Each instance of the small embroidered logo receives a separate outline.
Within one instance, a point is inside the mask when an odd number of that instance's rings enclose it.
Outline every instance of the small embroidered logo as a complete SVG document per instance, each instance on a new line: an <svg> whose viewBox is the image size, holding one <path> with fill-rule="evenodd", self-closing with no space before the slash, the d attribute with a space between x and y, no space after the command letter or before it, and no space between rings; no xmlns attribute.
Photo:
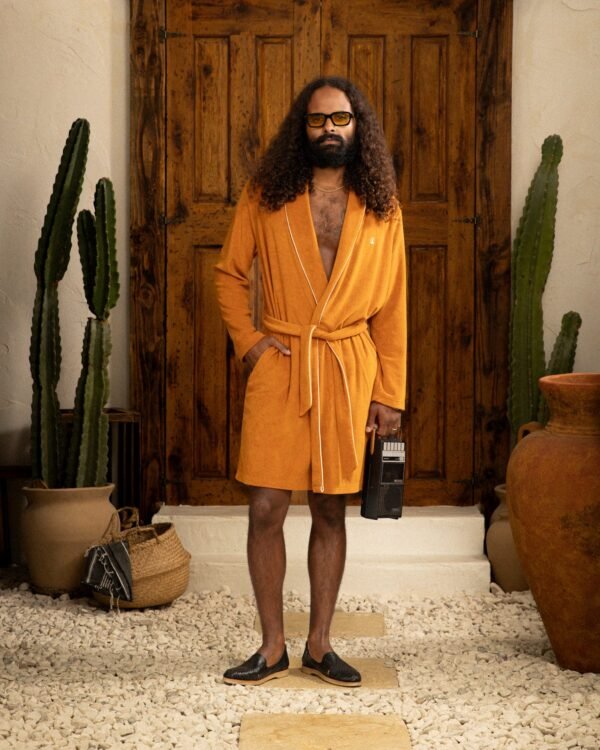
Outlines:
<svg viewBox="0 0 600 750"><path fill-rule="evenodd" d="M371 237L369 241L369 244L372 246L376 245L375 244L375 237Z"/></svg>

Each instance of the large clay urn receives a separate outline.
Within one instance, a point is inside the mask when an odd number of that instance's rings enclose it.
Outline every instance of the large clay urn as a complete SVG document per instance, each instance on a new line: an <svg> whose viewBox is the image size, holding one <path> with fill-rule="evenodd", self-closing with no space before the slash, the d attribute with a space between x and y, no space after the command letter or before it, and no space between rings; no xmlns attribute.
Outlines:
<svg viewBox="0 0 600 750"><path fill-rule="evenodd" d="M600 373L574 373L541 377L539 384L548 404L550 415L546 428L534 422L521 429L530 432L518 442L510 457L507 472L507 497L510 520L518 553L558 662L562 667L583 672L600 672Z"/></svg>
<svg viewBox="0 0 600 750"><path fill-rule="evenodd" d="M80 590L85 567L84 554L88 547L99 541L111 524L118 524L118 514L109 499L115 485L109 484L105 486L63 489L22 488L28 504L23 510L21 534L24 555L28 567L32 589L39 593L51 594L74 593Z"/></svg>

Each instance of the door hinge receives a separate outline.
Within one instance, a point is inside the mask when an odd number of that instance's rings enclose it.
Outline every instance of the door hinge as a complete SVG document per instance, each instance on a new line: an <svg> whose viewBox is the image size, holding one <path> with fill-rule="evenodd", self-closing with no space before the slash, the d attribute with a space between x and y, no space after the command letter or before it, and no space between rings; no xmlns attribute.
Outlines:
<svg viewBox="0 0 600 750"><path fill-rule="evenodd" d="M167 218L162 212L159 216L159 224L164 227L165 227L171 224L176 224L181 223L185 221L185 217L179 214L175 214L174 216Z"/></svg>
<svg viewBox="0 0 600 750"><path fill-rule="evenodd" d="M464 223L473 224L476 226L480 224L481 219L481 215L476 215L469 217L461 217L453 220L453 222L460 223Z"/></svg>
<svg viewBox="0 0 600 750"><path fill-rule="evenodd" d="M473 30L475 31L458 31L457 34L463 36L478 38L479 33L478 29Z"/></svg>
<svg viewBox="0 0 600 750"><path fill-rule="evenodd" d="M186 36L185 33L179 32L173 32L169 31L164 27L160 26L159 29L159 38L160 42L166 42L169 38Z"/></svg>

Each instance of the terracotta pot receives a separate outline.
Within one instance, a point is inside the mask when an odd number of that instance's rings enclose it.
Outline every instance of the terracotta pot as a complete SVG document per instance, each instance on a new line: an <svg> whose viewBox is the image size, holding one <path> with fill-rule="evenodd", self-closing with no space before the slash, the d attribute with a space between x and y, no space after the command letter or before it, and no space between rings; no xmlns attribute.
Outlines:
<svg viewBox="0 0 600 750"><path fill-rule="evenodd" d="M516 445L510 457L507 472L507 497L510 521L519 556L558 662L563 667L583 672L600 670L600 373L574 373L541 377L539 384L549 406L550 418L545 428L530 424L521 429L533 430Z"/></svg>
<svg viewBox="0 0 600 750"><path fill-rule="evenodd" d="M486 535L486 550L492 569L494 581L506 592L527 590L529 586L516 550L513 535L508 516L509 512L506 501L506 484L496 485L494 489L500 503L491 516L489 528Z"/></svg>
<svg viewBox="0 0 600 750"><path fill-rule="evenodd" d="M72 488L62 489L22 488L28 504L23 511L21 532L23 549L33 590L47 594L71 593L80 589L85 566L84 552L102 537L110 523L118 522L117 512L109 499L115 485L110 484L98 487Z"/></svg>

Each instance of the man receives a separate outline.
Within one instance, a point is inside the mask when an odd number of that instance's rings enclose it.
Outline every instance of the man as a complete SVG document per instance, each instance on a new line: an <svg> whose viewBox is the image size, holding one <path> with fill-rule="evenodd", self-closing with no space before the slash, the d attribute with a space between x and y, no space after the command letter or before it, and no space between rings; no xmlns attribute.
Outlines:
<svg viewBox="0 0 600 750"><path fill-rule="evenodd" d="M246 390L237 480L249 486L248 562L262 628L262 646L249 660L224 672L226 683L256 684L287 675L289 664L284 634L282 592L285 570L284 522L292 490L307 490L312 519L308 558L311 593L310 626L301 669L336 685L360 686L362 676L332 650L329 633L346 556L345 515L346 495L360 491L367 432L385 436L397 431L405 401L406 365L406 288L403 228L392 163L379 125L364 96L345 78L321 78L308 85L298 96L241 197L216 270L216 285L221 311L238 355L252 367ZM253 326L248 302L248 275L256 253L261 267L264 303L263 332Z"/></svg>

